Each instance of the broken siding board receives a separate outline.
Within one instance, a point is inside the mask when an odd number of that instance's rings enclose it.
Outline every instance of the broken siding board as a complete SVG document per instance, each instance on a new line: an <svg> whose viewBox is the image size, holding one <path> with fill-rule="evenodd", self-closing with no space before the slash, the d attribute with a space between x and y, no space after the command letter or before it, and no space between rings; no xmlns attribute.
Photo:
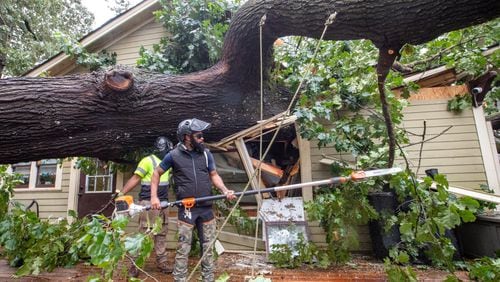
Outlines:
<svg viewBox="0 0 500 282"><path fill-rule="evenodd" d="M253 237L231 233L223 231L221 231L218 238L223 244L226 242L243 246L253 249L255 242L255 238ZM257 249L261 250L265 249L265 245L264 241L259 238L257 238Z"/></svg>
<svg viewBox="0 0 500 282"><path fill-rule="evenodd" d="M254 237L236 234L234 233L222 231L219 235L218 239L223 245L225 249L232 250L253 250L254 244ZM170 218L169 220L167 238L167 248L171 249L175 249L177 245L177 219ZM257 247L259 251L265 249L264 241L258 238L257 241Z"/></svg>
<svg viewBox="0 0 500 282"><path fill-rule="evenodd" d="M246 129L229 136L222 139L218 142L212 145L216 147L221 147L226 146L230 143L240 138L246 138L259 136L262 130L263 134L264 134L270 131L275 130L280 126L282 128L295 122L296 118L294 115L286 116L284 112L267 119L259 122L255 125Z"/></svg>
<svg viewBox="0 0 500 282"><path fill-rule="evenodd" d="M259 190L260 188L259 184L263 182L262 181L258 181L258 178L256 174L250 157L247 150L244 142L242 138L240 138L236 140L235 139L234 143L237 148L249 180L250 180L250 185L253 190ZM255 200L259 203L259 207L262 200L262 196L258 194L255 194Z"/></svg>
<svg viewBox="0 0 500 282"><path fill-rule="evenodd" d="M468 94L468 90L466 85L461 85L457 86L453 86L433 87L428 87L420 88L418 92L410 94L408 101L413 102L424 100L424 101L439 100L448 100L453 98L458 95Z"/></svg>

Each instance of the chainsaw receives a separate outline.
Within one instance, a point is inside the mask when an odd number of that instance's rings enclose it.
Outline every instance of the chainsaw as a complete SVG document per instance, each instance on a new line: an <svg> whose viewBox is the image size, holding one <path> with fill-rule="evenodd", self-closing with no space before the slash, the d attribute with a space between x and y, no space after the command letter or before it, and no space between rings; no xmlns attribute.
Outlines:
<svg viewBox="0 0 500 282"><path fill-rule="evenodd" d="M270 188L266 188L233 193L238 197L242 195L246 196L269 192L274 192L297 189L305 187L314 187L322 185L341 184L350 181L361 181L368 178L399 173L403 170L400 168L390 168L386 169L381 169L365 171L356 171L345 177L335 177L323 180L274 187ZM139 205L134 203L133 196L128 195L118 197L115 201L116 214L120 216L128 215L132 217L144 211L151 210L151 205ZM227 195L215 195L211 196L208 196L196 198L187 198L170 202L166 201L160 201L161 210L172 206L183 207L188 211L198 203L223 199L225 199Z"/></svg>

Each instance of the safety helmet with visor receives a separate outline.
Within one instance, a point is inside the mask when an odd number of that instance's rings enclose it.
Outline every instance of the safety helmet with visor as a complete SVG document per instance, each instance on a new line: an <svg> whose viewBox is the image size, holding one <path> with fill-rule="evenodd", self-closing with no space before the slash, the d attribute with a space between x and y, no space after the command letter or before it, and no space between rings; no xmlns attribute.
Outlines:
<svg viewBox="0 0 500 282"><path fill-rule="evenodd" d="M173 149L173 143L168 138L163 136L159 136L155 141L154 146L154 154L161 159L163 159L166 154L171 150Z"/></svg>
<svg viewBox="0 0 500 282"><path fill-rule="evenodd" d="M211 124L201 120L194 118L190 119L186 119L179 123L177 133L178 140L182 143L184 140L184 135L188 134L189 135L193 133L194 132L201 132L209 128Z"/></svg>

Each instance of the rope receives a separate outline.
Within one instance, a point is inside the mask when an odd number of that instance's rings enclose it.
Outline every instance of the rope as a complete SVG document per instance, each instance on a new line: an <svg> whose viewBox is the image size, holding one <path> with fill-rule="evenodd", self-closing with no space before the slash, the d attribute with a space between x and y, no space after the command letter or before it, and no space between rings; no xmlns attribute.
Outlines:
<svg viewBox="0 0 500 282"><path fill-rule="evenodd" d="M261 168L262 161L266 157L280 130L284 122L289 115L292 106L296 99L306 77L310 72L313 62L315 59L321 43L328 28L335 20L337 12L335 12L329 16L324 25L324 29L317 44L314 52L304 74L302 75L301 80L282 118L282 119L273 135L271 140L264 153L258 163L257 168L252 175L242 191L243 192L237 200L221 226L217 231L216 235L213 240L209 244L209 246L195 266L188 277L187 281L190 281L196 271L199 267L207 252L212 249L212 247L235 210L241 201L250 184L257 175ZM262 98L263 86L262 46L262 35L260 33L261 60L261 96ZM257 242L255 238L254 249L254 259L252 265L252 277L254 272L256 242ZM259 24L261 25L260 32L262 33L262 25L265 23L266 15L263 15ZM258 205L257 216L260 211ZM258 215L256 221L258 224ZM258 227L256 223L256 228L258 231ZM262 145L262 138L261 140L261 147ZM262 114L262 108L261 109L261 116ZM262 101L260 106L262 107Z"/></svg>

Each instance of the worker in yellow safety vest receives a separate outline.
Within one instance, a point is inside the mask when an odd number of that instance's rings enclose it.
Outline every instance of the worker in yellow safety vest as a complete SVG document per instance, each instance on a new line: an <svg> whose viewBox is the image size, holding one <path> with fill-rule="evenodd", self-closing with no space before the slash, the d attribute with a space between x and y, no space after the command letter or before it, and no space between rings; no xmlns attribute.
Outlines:
<svg viewBox="0 0 500 282"><path fill-rule="evenodd" d="M139 194L139 205L150 205L151 195L151 178L154 171L166 154L173 148L173 144L168 138L161 136L156 139L155 144L155 149L154 153L145 157L140 161L131 178L127 182L118 196L124 195L132 190L140 183L141 187ZM167 265L167 253L166 249L167 241L168 208L162 210L156 209L141 213L139 217L139 232L145 232L150 229L158 216L162 219L162 230L154 236L154 248L156 256L156 263L158 268L165 273L172 273L172 267ZM168 201L168 193L171 175L171 170L161 176L160 183L158 189L158 196L161 201ZM129 276L134 277L138 276L138 270L133 264L129 269Z"/></svg>

